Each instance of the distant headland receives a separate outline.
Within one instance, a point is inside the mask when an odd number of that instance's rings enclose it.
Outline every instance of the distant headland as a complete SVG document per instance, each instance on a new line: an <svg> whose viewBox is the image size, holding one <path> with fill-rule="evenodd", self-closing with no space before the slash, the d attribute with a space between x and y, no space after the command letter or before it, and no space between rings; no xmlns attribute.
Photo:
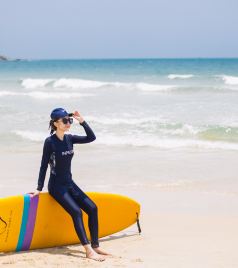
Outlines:
<svg viewBox="0 0 238 268"><path fill-rule="evenodd" d="M8 58L2 55L0 55L0 60L5 61L9 60L8 59Z"/></svg>
<svg viewBox="0 0 238 268"><path fill-rule="evenodd" d="M22 59L14 59L1 55L0 56L0 61L19 61Z"/></svg>

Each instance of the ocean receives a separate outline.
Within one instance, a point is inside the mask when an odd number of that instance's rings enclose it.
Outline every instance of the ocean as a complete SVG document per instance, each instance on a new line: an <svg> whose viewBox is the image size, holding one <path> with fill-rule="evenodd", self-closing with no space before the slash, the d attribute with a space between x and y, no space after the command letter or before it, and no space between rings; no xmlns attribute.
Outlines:
<svg viewBox="0 0 238 268"><path fill-rule="evenodd" d="M62 107L70 112L78 110L94 131L97 138L92 144L75 146L75 154L72 164L73 177L80 187L88 191L102 191L119 193L134 197L151 209L151 202L145 202L158 194L161 198L171 191L171 200L161 200L160 209L174 208L183 209L191 208L190 203L195 192L204 193L198 199L194 198L193 202L197 202L197 209L202 205L205 211L208 203L204 197L207 193L212 194L211 205L214 209L223 208L223 212L230 211L230 206L234 202L233 211L237 211L237 181L238 133L238 59L145 59L101 60L32 60L0 62L0 160L1 166L0 195L4 196L33 191L36 187L44 139L49 136L48 126L51 112L55 107ZM85 135L83 128L75 121L69 132L80 135ZM183 197L186 191L186 201L177 203L176 195L181 194Z"/></svg>
<svg viewBox="0 0 238 268"><path fill-rule="evenodd" d="M11 150L16 151L34 150L49 135L48 126L50 113L53 108L62 107L69 111L79 110L95 132L97 139L94 146L145 147L167 150L238 150L238 59L117 59L113 60L27 60L15 62L0 62L0 118L2 127L0 129L0 150ZM75 123L72 128L72 132L79 131Z"/></svg>

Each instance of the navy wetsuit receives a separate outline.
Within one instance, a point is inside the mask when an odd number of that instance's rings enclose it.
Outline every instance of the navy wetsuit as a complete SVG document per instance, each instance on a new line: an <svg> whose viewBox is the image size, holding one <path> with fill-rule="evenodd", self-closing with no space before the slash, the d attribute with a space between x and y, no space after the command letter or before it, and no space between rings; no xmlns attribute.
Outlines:
<svg viewBox="0 0 238 268"><path fill-rule="evenodd" d="M65 134L63 141L61 140L54 134L46 139L44 143L41 165L39 174L37 190L41 191L44 185L45 178L48 165L50 165L50 176L48 186L48 190L50 194L71 216L73 220L76 232L82 244L82 245L89 244L83 223L81 209L85 211L88 215L88 223L91 239L91 243L94 248L99 247L98 238L98 222L97 207L93 201L78 187L72 179L71 168L71 161L74 153L73 148L73 144L77 144L88 143L93 141L97 138L85 120L84 122L79 124L82 125L87 135L83 136Z"/></svg>

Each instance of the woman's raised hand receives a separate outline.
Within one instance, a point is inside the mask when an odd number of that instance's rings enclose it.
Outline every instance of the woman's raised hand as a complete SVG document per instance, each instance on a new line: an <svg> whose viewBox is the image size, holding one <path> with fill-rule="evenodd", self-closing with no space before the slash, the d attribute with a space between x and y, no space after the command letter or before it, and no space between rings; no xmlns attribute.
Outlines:
<svg viewBox="0 0 238 268"><path fill-rule="evenodd" d="M78 112L80 111L75 111L73 114L73 118L74 118L78 121L80 122L78 123L82 123L84 120L84 119L80 113Z"/></svg>

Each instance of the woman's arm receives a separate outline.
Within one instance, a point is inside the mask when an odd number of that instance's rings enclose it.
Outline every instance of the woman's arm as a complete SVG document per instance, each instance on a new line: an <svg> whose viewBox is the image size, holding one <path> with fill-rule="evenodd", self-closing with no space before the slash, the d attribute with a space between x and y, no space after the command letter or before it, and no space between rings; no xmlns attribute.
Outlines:
<svg viewBox="0 0 238 268"><path fill-rule="evenodd" d="M52 152L50 141L50 140L51 139L47 138L44 143L43 150L42 158L41 163L39 174L38 181L38 185L37 189L38 191L42 191L44 184L46 173L47 170L50 157L50 156Z"/></svg>
<svg viewBox="0 0 238 268"><path fill-rule="evenodd" d="M93 131L90 127L85 120L79 125L82 125L86 133L86 136L72 135L72 143L75 144L75 143L78 144L89 143L95 140L96 138L96 137Z"/></svg>
<svg viewBox="0 0 238 268"><path fill-rule="evenodd" d="M78 122L79 120L80 125L82 125L85 131L87 136L72 135L72 142L73 144L76 143L80 144L85 143L89 143L95 140L96 138L96 137L93 131L87 123L83 118L81 114L77 111L76 110L73 114L73 116Z"/></svg>

